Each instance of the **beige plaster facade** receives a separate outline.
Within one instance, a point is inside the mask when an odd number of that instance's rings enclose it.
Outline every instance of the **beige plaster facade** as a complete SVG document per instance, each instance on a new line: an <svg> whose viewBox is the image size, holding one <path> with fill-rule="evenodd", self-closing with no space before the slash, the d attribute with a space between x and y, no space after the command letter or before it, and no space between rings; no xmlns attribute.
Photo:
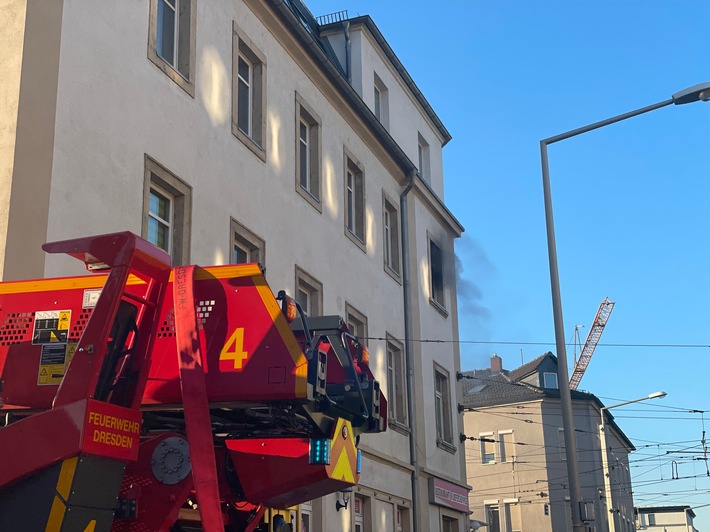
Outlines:
<svg viewBox="0 0 710 532"><path fill-rule="evenodd" d="M488 532L554 532L572 530L564 436L559 391L555 388L545 388L542 375L547 368L541 367L540 372L512 379L507 378L515 372L492 373L488 370L477 380L471 379L473 391L463 399L467 409L464 415L465 447L468 478L473 490L468 494L472 517L489 525L479 529ZM583 518L590 531L605 532L609 530L609 520L613 520L616 532L631 532L634 528L633 504L628 454L633 448L607 411L606 427L610 461L611 502L605 490L605 472L600 441L601 403L591 394L574 392L573 407L582 499L585 503ZM498 387L499 400L480 405L471 402L481 386L494 381ZM519 399L503 399L506 393L521 395ZM465 375L479 374L478 370Z"/></svg>
<svg viewBox="0 0 710 532"><path fill-rule="evenodd" d="M694 526L693 521L696 515L692 508L688 505L678 506L656 506L640 507L636 508L636 529L651 532L698 532Z"/></svg>
<svg viewBox="0 0 710 532"><path fill-rule="evenodd" d="M45 256L39 247L43 242L124 230L147 236L153 188L171 199L175 217L169 221L173 260L204 265L230 263L242 236L258 246L271 288L297 294L300 271L319 287L323 314L343 314L355 308L366 321L373 370L387 395L413 401L407 416L384 434L362 437L363 462L358 504L336 513L335 494L307 505L309 530L411 531L467 530L466 512L430 502L426 487L431 477L466 489L464 454L457 439L461 429L455 378L460 356L455 342L429 345L405 341L405 293L408 289L412 338L458 339L453 243L464 229L445 207L442 147L451 138L368 16L349 20L350 82L334 62L325 61L297 17L298 2L255 0L184 0L189 19L185 71L164 64L155 41L157 0L106 2L59 0L47 2L4 0L0 2L0 183L0 270L3 280L82 274L84 269L70 257ZM306 115L317 136L316 195L298 189L299 118ZM241 53L253 64L250 134L239 125L237 63ZM348 160L362 177L362 234L354 237L348 225ZM395 390L406 383L407 363L394 378L388 374L388 349L392 344L410 364L412 390ZM346 54L338 24L324 30L337 57ZM388 116L375 116L374 77L385 91ZM432 287L432 249L442 265ZM394 233L396 261L385 250ZM437 425L441 405L445 405L446 423Z"/></svg>

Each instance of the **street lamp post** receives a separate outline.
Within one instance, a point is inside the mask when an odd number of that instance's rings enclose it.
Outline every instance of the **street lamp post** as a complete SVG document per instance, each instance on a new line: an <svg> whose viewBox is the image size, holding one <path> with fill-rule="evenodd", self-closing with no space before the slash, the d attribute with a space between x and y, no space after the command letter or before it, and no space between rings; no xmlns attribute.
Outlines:
<svg viewBox="0 0 710 532"><path fill-rule="evenodd" d="M599 429L600 431L600 442L602 458L602 463L605 487L605 496L607 507L607 517L609 532L616 532L616 525L613 514L614 508L611 485L611 477L609 467L609 449L606 438L606 417L605 412L613 408L651 399L666 397L666 392L655 392L645 397L600 408L601 421Z"/></svg>
<svg viewBox="0 0 710 532"><path fill-rule="evenodd" d="M544 200L553 313L558 365L558 382L560 393L570 496L572 521L574 532L584 532L584 526L581 520L579 504L581 500L580 493L580 482L570 389L560 291L549 173L547 146L554 143L654 110L673 104L678 105L700 101L710 101L710 81L683 90L672 95L670 99L539 141L540 142Z"/></svg>

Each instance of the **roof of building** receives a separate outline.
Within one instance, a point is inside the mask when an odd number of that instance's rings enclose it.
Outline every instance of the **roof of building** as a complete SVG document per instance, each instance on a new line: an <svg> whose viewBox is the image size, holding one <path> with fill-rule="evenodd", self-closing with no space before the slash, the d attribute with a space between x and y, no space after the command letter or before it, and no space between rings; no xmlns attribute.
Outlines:
<svg viewBox="0 0 710 532"><path fill-rule="evenodd" d="M552 364L556 368L558 358L549 351L513 370L509 371L501 368L500 372L494 371L490 368L463 372L458 376L462 380L463 404L464 409L473 410L479 408L546 399L560 399L560 390L556 388L543 388L522 380ZM596 396L590 393L577 390L570 390L572 401L587 401L596 404L600 410L604 405ZM607 422L632 451L635 447L618 426L609 411L605 412Z"/></svg>
<svg viewBox="0 0 710 532"><path fill-rule="evenodd" d="M361 24L367 27L386 56L424 110L427 115L432 121L443 138L444 146L452 137L423 94L415 83L370 16L366 15L348 18L347 11L343 11L322 17L316 18L310 11L303 0L287 0L288 5L298 18L301 24L312 36L320 47L343 75L347 76L344 65L341 65L327 39L321 37L321 32L336 27L340 27L342 23Z"/></svg>
<svg viewBox="0 0 710 532"><path fill-rule="evenodd" d="M275 11L293 32L294 36L299 40L344 97L354 108L405 173L418 176L417 182L429 192L441 218L459 237L464 228L430 186L419 174L417 166L407 155L362 99L352 86L344 69L327 38L321 36L322 32L333 24L320 25L302 0L267 0L268 5ZM385 54L394 66L441 135L445 145L451 138L450 134L397 58L369 16L346 19L351 24L357 23L365 25L373 35Z"/></svg>
<svg viewBox="0 0 710 532"><path fill-rule="evenodd" d="M529 362L511 371L510 372L510 378L513 380L519 380L530 375L535 372L542 361L543 360L548 357L556 358L554 356L551 352L548 352L543 354Z"/></svg>
<svg viewBox="0 0 710 532"><path fill-rule="evenodd" d="M543 362L550 359L556 367L557 359L551 352L548 352L513 370L509 371L504 369L500 372L493 372L490 368L486 369L463 372L464 379L463 388L463 404L467 407L473 407L490 406L530 400L538 400L546 397L559 398L559 389L541 388L521 380L536 372ZM584 392L572 390L572 399L591 400L599 400L591 394Z"/></svg>
<svg viewBox="0 0 710 532"><path fill-rule="evenodd" d="M693 518L697 517L690 505L676 505L674 506L654 506L636 507L635 510L636 513L641 513L645 514L654 513L669 513L686 512Z"/></svg>

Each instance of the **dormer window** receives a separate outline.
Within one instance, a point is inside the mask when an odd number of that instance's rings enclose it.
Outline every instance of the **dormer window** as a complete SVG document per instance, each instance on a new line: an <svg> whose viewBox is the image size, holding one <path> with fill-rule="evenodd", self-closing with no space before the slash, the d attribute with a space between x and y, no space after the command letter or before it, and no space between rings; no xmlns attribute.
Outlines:
<svg viewBox="0 0 710 532"><path fill-rule="evenodd" d="M543 387L547 389L559 389L557 375L558 374L550 372L543 372Z"/></svg>

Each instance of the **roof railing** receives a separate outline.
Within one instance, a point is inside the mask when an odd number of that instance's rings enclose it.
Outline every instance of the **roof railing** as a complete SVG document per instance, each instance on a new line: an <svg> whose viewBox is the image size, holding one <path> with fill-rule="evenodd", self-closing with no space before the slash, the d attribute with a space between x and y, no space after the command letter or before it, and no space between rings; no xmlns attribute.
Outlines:
<svg viewBox="0 0 710 532"><path fill-rule="evenodd" d="M348 10L342 10L340 11L316 17L319 25L321 26L343 21L348 19Z"/></svg>

